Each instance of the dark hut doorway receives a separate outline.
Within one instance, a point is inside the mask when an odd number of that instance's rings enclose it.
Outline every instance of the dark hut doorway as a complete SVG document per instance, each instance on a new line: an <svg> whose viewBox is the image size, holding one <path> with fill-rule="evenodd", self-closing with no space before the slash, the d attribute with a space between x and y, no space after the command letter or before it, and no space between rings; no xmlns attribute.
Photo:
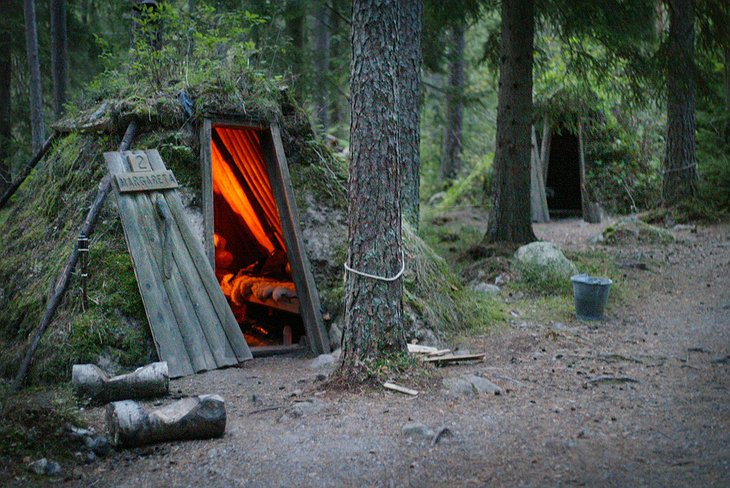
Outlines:
<svg viewBox="0 0 730 488"><path fill-rule="evenodd" d="M205 119L201 139L204 228L207 253L223 292L254 356L290 351L307 347L316 353L329 352L329 347L321 316L319 300L313 278L303 251L296 208L278 128L243 124L228 121L218 122Z"/></svg>
<svg viewBox="0 0 730 488"><path fill-rule="evenodd" d="M546 183L546 192L548 208L551 218L556 218L574 216L580 216L582 212L581 178L580 167L580 142L578 137L564 128L552 134L550 145L549 162Z"/></svg>

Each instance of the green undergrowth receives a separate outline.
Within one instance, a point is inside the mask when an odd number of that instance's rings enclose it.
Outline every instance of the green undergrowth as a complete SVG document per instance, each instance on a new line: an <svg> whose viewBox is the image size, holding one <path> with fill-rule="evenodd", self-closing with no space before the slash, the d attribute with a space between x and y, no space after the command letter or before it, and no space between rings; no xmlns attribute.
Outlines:
<svg viewBox="0 0 730 488"><path fill-rule="evenodd" d="M0 267L0 345L4 350L0 363L0 376L9 378L13 376L45 309L52 287L74 245L88 209L96 194L98 184L106 170L102 155L104 151L114 150L118 143L107 136L72 133L61 138L20 188L9 205L0 214L0 246L5 252ZM137 285L113 199L109 198L103 208L90 243L88 294L88 310L82 310L80 277L77 268L51 324L40 342L28 379L30 383L62 381L70 377L71 364L82 362L96 362L103 355L109 364L123 368L137 366L149 358L152 346Z"/></svg>
<svg viewBox="0 0 730 488"><path fill-rule="evenodd" d="M572 285L569 277L561 276L557 273L549 273L541 274L534 271L517 273L514 280L509 283L506 291L517 297L513 305L519 310L521 319L529 321L543 322L552 321L567 321L575 318L575 312ZM608 314L615 307L620 307L625 298L627 285L621 270L617 265L612 255L598 251L582 251L572 252L568 251L564 254L575 264L579 272L594 276L607 277L613 281L610 292L610 297L607 308Z"/></svg>
<svg viewBox="0 0 730 488"><path fill-rule="evenodd" d="M404 243L407 265L405 279L405 294L404 301L417 312L419 319L432 329L443 332L447 335L467 332L484 333L504 322L504 308L500 301L476 292L465 286L444 258L439 255L420 238L414 234L410 226L404 226Z"/></svg>
<svg viewBox="0 0 730 488"><path fill-rule="evenodd" d="M77 405L69 386L55 386L51 388L28 388L18 393L11 393L9 384L0 382L0 463L6 466L8 470L19 472L25 470L26 459L36 460L45 456L61 462L70 460L73 454L68 438L64 431L67 424L78 426L84 425L78 415Z"/></svg>

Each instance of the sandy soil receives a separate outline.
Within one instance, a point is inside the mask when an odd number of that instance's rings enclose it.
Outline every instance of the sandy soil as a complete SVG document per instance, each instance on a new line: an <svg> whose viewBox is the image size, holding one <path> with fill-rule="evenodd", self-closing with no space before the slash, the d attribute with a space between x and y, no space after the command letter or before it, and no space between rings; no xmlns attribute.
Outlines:
<svg viewBox="0 0 730 488"><path fill-rule="evenodd" d="M624 279L632 292L621 306L612 306L604 323L524 324L471 341L470 350L488 352L485 363L439 368L432 386L414 398L381 390L356 394L320 390L317 375L327 371L309 369L311 357L259 358L240 368L220 370L172 382L175 396L217 392L227 399L228 427L223 439L168 444L119 452L94 464L76 467L62 485L131 487L162 486L251 487L288 486L729 486L730 474L730 227L722 226L681 233L682 242L670 246L613 249L617 260L639 260L649 263L649 270L627 268ZM438 376L455 376L467 373L482 375L503 387L503 394L456 398L442 389ZM577 249L600 228L572 221L535 226L538 236ZM410 420L422 422L435 430L446 426L451 433L432 446L431 439L405 436L400 429ZM309 411L298 417L287 407L308 398ZM602 375L629 377L637 382L589 382ZM100 429L103 425L101 408L85 413ZM273 410L251 413L266 406L283 406Z"/></svg>

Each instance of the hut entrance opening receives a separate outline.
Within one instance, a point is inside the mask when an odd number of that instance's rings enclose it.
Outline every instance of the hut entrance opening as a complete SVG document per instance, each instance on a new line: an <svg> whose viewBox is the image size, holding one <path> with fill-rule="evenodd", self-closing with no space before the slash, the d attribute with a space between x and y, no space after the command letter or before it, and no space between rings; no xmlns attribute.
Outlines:
<svg viewBox="0 0 730 488"><path fill-rule="evenodd" d="M548 171L546 183L546 192L548 208L551 218L557 217L580 216L582 211L581 181L580 174L580 144L577 136L563 128L553 134L550 144L550 149Z"/></svg>
<svg viewBox="0 0 730 488"><path fill-rule="evenodd" d="M300 303L293 277L279 211L260 141L266 136L261 129L213 124L211 128L211 167L213 206L214 269L217 278L249 346L260 347L297 344L306 334L300 310Z"/></svg>

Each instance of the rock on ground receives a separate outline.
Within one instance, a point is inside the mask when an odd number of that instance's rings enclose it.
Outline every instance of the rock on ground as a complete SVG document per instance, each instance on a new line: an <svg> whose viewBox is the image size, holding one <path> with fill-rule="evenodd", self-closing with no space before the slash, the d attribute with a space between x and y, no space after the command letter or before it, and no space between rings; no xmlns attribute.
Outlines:
<svg viewBox="0 0 730 488"><path fill-rule="evenodd" d="M617 244L642 243L649 244L669 244L675 242L675 238L668 230L653 226L642 221L635 216L632 216L622 219L614 225L604 229L603 236L605 243L614 245Z"/></svg>
<svg viewBox="0 0 730 488"><path fill-rule="evenodd" d="M411 437L418 437L433 438L435 432L426 425L422 423L418 422L408 422L403 426L401 430L404 435Z"/></svg>
<svg viewBox="0 0 730 488"><path fill-rule="evenodd" d="M557 245L551 242L533 242L519 248L515 253L514 257L520 267L546 271L558 274L558 275L568 277L578 273L576 266L569 260L565 256Z"/></svg>
<svg viewBox="0 0 730 488"><path fill-rule="evenodd" d="M489 296L496 296L500 294L501 290L498 286L484 282L480 282L473 286L474 291L483 293Z"/></svg>
<svg viewBox="0 0 730 488"><path fill-rule="evenodd" d="M442 383L449 393L455 396L473 397L481 393L500 395L502 391L500 387L485 378L471 374L458 377L443 378Z"/></svg>

